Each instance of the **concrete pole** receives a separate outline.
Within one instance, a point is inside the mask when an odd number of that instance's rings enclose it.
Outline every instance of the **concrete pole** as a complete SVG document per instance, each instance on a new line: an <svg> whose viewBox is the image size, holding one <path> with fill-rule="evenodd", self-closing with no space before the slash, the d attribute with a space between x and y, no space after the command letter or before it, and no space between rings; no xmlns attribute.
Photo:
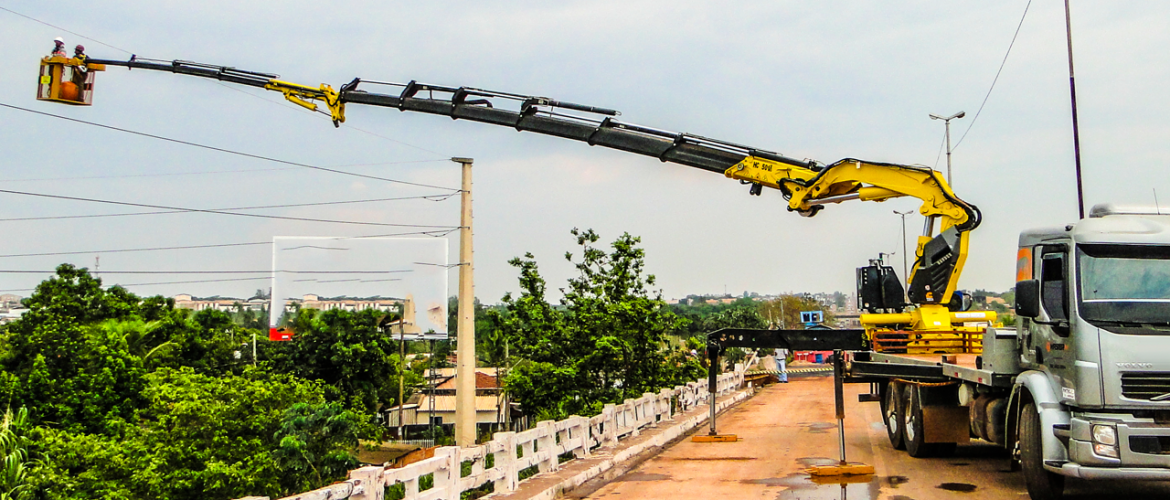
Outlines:
<svg viewBox="0 0 1170 500"><path fill-rule="evenodd" d="M405 356L404 327L404 319L405 304L400 302L398 306L400 333L400 360L401 364L399 381L398 402L398 440L405 440L404 427L404 406L405 402L404 395L404 380L405 372L408 368Z"/></svg>
<svg viewBox="0 0 1170 500"><path fill-rule="evenodd" d="M457 330L456 408L455 439L457 446L470 447L476 445L475 370L474 295L473 277L471 171L473 160L469 158L451 158L454 162L462 164L462 172L458 307Z"/></svg>

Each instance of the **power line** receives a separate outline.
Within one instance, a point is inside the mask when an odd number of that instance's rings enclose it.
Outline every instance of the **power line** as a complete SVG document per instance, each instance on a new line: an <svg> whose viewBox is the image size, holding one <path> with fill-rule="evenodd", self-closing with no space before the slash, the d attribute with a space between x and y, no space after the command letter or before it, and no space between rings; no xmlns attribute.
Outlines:
<svg viewBox="0 0 1170 500"><path fill-rule="evenodd" d="M944 149L946 136L944 132L943 140L940 140L940 144L934 165L931 169L936 168L941 157L941 155Z"/></svg>
<svg viewBox="0 0 1170 500"><path fill-rule="evenodd" d="M270 277L264 277L260 278L241 278L233 279L211 280L200 280L180 281L162 282L140 283L122 284L116 283L110 286L123 286L121 287L136 286L163 285L198 283L215 283L239 281L272 280Z"/></svg>
<svg viewBox="0 0 1170 500"><path fill-rule="evenodd" d="M407 185L448 190L458 192L458 189L428 184L418 183L345 171L336 169L289 161L260 155L232 150L133 130L103 124L30 109L0 102L0 106L26 112L126 133L199 148L235 155L299 167L329 172L344 175L377 180Z"/></svg>
<svg viewBox="0 0 1170 500"><path fill-rule="evenodd" d="M455 194L450 194L387 198L375 199L309 203L242 207L220 208L213 210L251 210L335 205L393 201L413 200L424 199L434 201L445 201ZM114 214L51 216L12 218L0 218L0 222L28 221L39 220L56 220L90 218L99 218L165 214L188 213L192 210L167 210L165 211L141 212Z"/></svg>
<svg viewBox="0 0 1170 500"><path fill-rule="evenodd" d="M4 7L0 6L0 10L2 10L10 13L30 20L65 32L94 42L131 55L131 52L98 40L66 29L40 20Z"/></svg>
<svg viewBox="0 0 1170 500"><path fill-rule="evenodd" d="M131 248L76 251L46 252L0 255L0 258L13 258L94 254L113 253L125 253L159 251L190 250L251 246L273 245L272 241L259 241L257 242L249 242L161 247ZM344 238L340 237L337 239L355 239L406 236L422 236L443 237L460 228L442 230L405 232Z"/></svg>
<svg viewBox="0 0 1170 500"><path fill-rule="evenodd" d="M4 193L47 198L108 204L189 212L194 212L257 218L343 224L394 227L435 228L449 229L451 226L382 223L373 222L321 219L254 214L250 214L210 209L196 209L158 205L143 204L117 201L34 193L0 189L0 193Z"/></svg>
<svg viewBox="0 0 1170 500"><path fill-rule="evenodd" d="M0 255L0 258L32 257L49 256L79 255L88 254L113 253L139 252L199 249L268 245L272 245L272 241L263 241L259 242L252 242L180 246L142 248L122 249L91 250L83 251L49 252Z"/></svg>
<svg viewBox="0 0 1170 500"><path fill-rule="evenodd" d="M221 82L213 82L220 86L269 103L294 112L301 114L304 109L299 106L293 106L284 101L273 100ZM367 134L394 143L434 154L441 154L435 151L388 137L348 124L346 128ZM326 120L332 121L332 115L321 110L317 110L317 113L311 113L311 115Z"/></svg>
<svg viewBox="0 0 1170 500"><path fill-rule="evenodd" d="M988 100L994 88L1010 54L1029 9L1032 0L1029 0L1025 7L1024 11L1000 66L991 84L989 89L975 115L959 140L951 150L952 152L959 147L979 117L981 112Z"/></svg>
<svg viewBox="0 0 1170 500"><path fill-rule="evenodd" d="M5 183L20 182L54 181L55 182L77 180L112 179L155 177L182 176L263 172L299 170L299 167L287 167L283 168L251 169L236 169L183 172L112 175L88 176L53 177L10 179L5 179ZM445 159L366 163L339 165L333 167L335 168L376 166L421 163L447 162L451 160Z"/></svg>
<svg viewBox="0 0 1170 500"><path fill-rule="evenodd" d="M47 26L64 31L68 33L120 51L124 53L133 55L132 52L114 46L90 37L76 33L40 20L24 14L19 13L0 6L0 9L16 15ZM440 154L440 153L395 139L377 134L351 125L347 127L385 140L433 154ZM261 96L247 92L242 89L230 86L221 82L214 83L234 91L278 105L287 109L298 111L300 107L294 107L278 101L270 100Z"/></svg>
<svg viewBox="0 0 1170 500"><path fill-rule="evenodd" d="M260 277L258 278L240 278L228 279L206 280L173 281L165 282L136 283L124 284L116 283L109 286L118 286L122 287L137 286L164 285L180 284L203 283L214 283L233 282L246 281L271 280L271 277ZM30 288L28 289L21 289L0 291L0 293L10 293L36 291L36 288Z"/></svg>
<svg viewBox="0 0 1170 500"><path fill-rule="evenodd" d="M293 274L389 274L413 272L413 270L352 270L338 271L316 270L301 271L295 270L262 270L258 271L242 270L208 270L148 271L135 270L125 271L115 271L104 270L93 273L98 275L121 274L145 274L166 275L189 274L265 274L270 275L274 273ZM0 269L0 274L54 274L56 270L6 270Z"/></svg>

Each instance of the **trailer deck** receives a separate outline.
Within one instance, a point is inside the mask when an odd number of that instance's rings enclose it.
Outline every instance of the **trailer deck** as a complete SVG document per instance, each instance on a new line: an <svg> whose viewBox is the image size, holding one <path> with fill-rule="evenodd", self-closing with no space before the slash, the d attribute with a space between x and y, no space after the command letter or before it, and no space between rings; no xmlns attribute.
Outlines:
<svg viewBox="0 0 1170 500"><path fill-rule="evenodd" d="M943 381L956 379L992 387L1008 388L1012 386L1015 373L998 373L982 368L978 354L899 354L868 352L855 352L847 370L848 376L858 382L871 382L875 379L902 378L920 380L936 380Z"/></svg>

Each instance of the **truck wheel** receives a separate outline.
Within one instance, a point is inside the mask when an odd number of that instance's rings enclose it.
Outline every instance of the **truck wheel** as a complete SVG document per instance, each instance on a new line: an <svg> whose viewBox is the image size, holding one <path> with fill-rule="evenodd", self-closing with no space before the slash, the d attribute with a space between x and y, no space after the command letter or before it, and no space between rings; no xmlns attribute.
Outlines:
<svg viewBox="0 0 1170 500"><path fill-rule="evenodd" d="M1064 477L1046 470L1043 466L1043 456L1040 418L1034 403L1028 403L1023 408L1019 426L1020 466L1022 470L1029 495L1032 500L1057 500L1062 497L1064 488Z"/></svg>
<svg viewBox="0 0 1170 500"><path fill-rule="evenodd" d="M889 440L894 449L905 449L902 421L902 416L903 412L901 407L903 390L902 384L895 382L889 382L884 388L882 396L882 410L883 418Z"/></svg>
<svg viewBox="0 0 1170 500"><path fill-rule="evenodd" d="M944 456L953 453L955 449L955 443L925 443L925 437L923 415L920 388L909 386L905 388L902 408L904 416L903 421L904 442L906 451L911 457L920 458L935 456Z"/></svg>

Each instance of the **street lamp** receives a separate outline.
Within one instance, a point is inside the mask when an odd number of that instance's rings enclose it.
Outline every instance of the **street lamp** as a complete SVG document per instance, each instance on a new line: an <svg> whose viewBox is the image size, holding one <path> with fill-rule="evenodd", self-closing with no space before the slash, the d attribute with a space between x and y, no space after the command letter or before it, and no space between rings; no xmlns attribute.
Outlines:
<svg viewBox="0 0 1170 500"><path fill-rule="evenodd" d="M947 180L948 184L952 184L951 169L951 149L949 129L949 123L952 119L963 118L965 114L964 110L948 117L945 117L933 114L929 115L931 119L938 120L943 120L945 123L945 129L947 156Z"/></svg>
<svg viewBox="0 0 1170 500"><path fill-rule="evenodd" d="M908 287L910 278L908 274L906 242L905 216L914 213L914 210L909 210L902 212L895 210L893 212L902 217L902 227L903 265L903 276L906 281Z"/></svg>

